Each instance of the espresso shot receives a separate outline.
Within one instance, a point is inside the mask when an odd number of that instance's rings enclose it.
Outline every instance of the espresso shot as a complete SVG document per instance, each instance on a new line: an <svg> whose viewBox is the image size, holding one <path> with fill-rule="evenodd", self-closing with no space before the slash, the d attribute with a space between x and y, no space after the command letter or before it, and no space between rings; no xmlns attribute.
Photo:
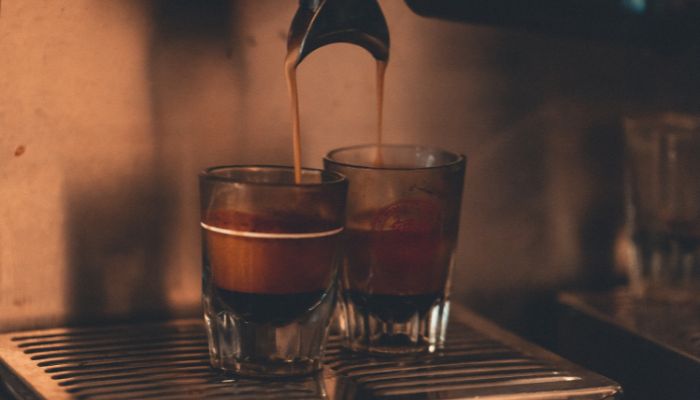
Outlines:
<svg viewBox="0 0 700 400"><path fill-rule="evenodd" d="M293 167L235 166L211 168L200 176L203 271L203 303L209 338L211 363L215 367L249 376L284 376L309 374L319 369L329 323L337 299L337 280L344 216L346 179L338 174L308 169L302 170L302 182L296 184Z"/></svg>
<svg viewBox="0 0 700 400"><path fill-rule="evenodd" d="M346 347L354 351L387 354L433 352L442 346L448 321L450 274L454 260L466 160L461 155L433 148L410 145L362 145L331 151L323 161L326 169L344 174L349 180L345 241L346 249L341 275L341 315Z"/></svg>
<svg viewBox="0 0 700 400"><path fill-rule="evenodd" d="M208 264L212 275L211 294L222 308L228 308L239 317L247 321L264 324L284 325L302 316L319 304L334 281L334 257L337 251L340 230L329 221L313 220L295 214L270 216L256 215L228 210L211 210L202 224Z"/></svg>
<svg viewBox="0 0 700 400"><path fill-rule="evenodd" d="M455 242L456 232L450 232L444 228L438 205L425 201L399 201L384 208L363 213L352 219L352 226L348 226L346 234L348 251L346 256L347 264L343 271L347 294L357 308L367 312L388 323L405 323L414 315L424 316L432 306L441 301L448 276L445 266L449 264Z"/></svg>

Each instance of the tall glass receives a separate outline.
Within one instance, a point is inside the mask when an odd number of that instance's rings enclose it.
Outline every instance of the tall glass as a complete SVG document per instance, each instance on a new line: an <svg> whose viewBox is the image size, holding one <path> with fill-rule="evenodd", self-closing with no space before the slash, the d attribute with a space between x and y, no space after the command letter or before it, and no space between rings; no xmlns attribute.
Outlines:
<svg viewBox="0 0 700 400"><path fill-rule="evenodd" d="M693 297L697 299L700 292L700 117L672 113L625 119L626 149L626 202L627 220L635 250L630 272L632 289L638 294L655 296L660 295L667 299Z"/></svg>
<svg viewBox="0 0 700 400"><path fill-rule="evenodd" d="M284 376L309 374L319 369L331 316L335 306L337 273L340 255L340 238L343 228L347 179L336 173L310 169L302 170L302 184L294 184L293 168L269 166L223 166L210 168L200 174L200 184L203 270L203 309L208 333L210 358L212 366L250 376Z"/></svg>
<svg viewBox="0 0 700 400"><path fill-rule="evenodd" d="M462 155L434 148L409 145L364 145L333 150L324 158L326 170L343 173L349 181L346 227L346 254L342 268L341 311L341 328L344 333L346 345L352 350L391 354L433 351L443 345L449 310L450 273L454 260L466 160Z"/></svg>

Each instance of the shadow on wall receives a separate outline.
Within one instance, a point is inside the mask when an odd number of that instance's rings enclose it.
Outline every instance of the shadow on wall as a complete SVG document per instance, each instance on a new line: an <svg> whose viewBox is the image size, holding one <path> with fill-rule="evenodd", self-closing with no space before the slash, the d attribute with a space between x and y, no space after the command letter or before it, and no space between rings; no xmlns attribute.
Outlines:
<svg viewBox="0 0 700 400"><path fill-rule="evenodd" d="M188 148L198 141L185 135L193 135L176 122L192 112L188 105L197 101L197 55L204 51L214 51L223 55L221 59L241 57L239 49L232 47L238 41L231 21L236 2L222 0L198 1L176 0L160 0L143 4L144 13L152 13L152 35L150 39L147 70L147 78L151 86L151 129L147 153L143 159L133 160L138 166L122 173L112 173L105 179L96 179L86 182L67 174L66 223L68 247L68 280L71 285L68 302L71 323L96 323L118 319L167 318L173 310L168 297L169 274L183 274L171 264L177 251L179 231L191 222L183 217L183 210L192 207L192 200L196 201L192 170L198 168L197 150ZM105 166L105 171L120 171L113 166ZM135 156L123 155L127 163ZM192 299L199 293L188 293ZM193 214L194 208L184 214Z"/></svg>

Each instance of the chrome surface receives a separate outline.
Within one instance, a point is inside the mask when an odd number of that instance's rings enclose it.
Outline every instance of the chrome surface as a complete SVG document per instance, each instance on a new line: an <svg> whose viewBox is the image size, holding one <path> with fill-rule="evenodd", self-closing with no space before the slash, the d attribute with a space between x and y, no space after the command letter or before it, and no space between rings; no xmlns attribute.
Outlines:
<svg viewBox="0 0 700 400"><path fill-rule="evenodd" d="M325 369L318 377L294 380L263 381L238 378L212 370L209 366L204 328L199 320L181 320L156 324L74 329L65 328L13 333L0 336L1 377L18 399L214 399L225 398L248 399L350 399L354 398L529 399L613 399L620 395L620 387L614 382L585 370L505 332L466 310L458 309L454 316L445 349L437 354L399 358L371 357L342 351L338 336L331 339L327 353Z"/></svg>

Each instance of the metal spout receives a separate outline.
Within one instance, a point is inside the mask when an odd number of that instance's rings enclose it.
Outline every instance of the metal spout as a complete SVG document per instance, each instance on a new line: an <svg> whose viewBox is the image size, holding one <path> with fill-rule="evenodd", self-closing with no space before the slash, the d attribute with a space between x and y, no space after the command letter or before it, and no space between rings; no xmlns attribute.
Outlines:
<svg viewBox="0 0 700 400"><path fill-rule="evenodd" d="M313 51L327 44L342 42L358 45L371 53L374 58L380 61L388 61L389 53L389 34L385 19L380 7L376 0L300 0L298 10L292 21L288 37L288 60L292 60L295 67L308 55Z"/></svg>

